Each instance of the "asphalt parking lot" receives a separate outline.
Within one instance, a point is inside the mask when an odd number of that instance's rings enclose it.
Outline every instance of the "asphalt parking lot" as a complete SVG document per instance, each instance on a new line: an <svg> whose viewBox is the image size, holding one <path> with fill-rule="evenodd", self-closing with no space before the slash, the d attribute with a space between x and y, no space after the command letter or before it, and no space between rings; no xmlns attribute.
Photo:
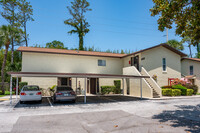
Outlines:
<svg viewBox="0 0 200 133"><path fill-rule="evenodd" d="M15 133L36 132L42 133L49 132L60 132L58 133L67 132L84 132L91 132L103 133L110 132L115 133L119 132L130 133L160 133L167 133L171 132L180 133L184 132L189 133L200 133L200 97L193 97L173 99L147 100L134 99L133 97L114 96L98 97L89 97L88 95L87 99L88 103L86 104L83 103L83 97L78 98L77 103L75 104L68 102L58 103L50 105L48 98L43 98L43 102L40 104L36 102L31 102L23 104L18 104L14 107L9 105L9 101L4 101L0 103L0 132L6 133L11 132Z"/></svg>
<svg viewBox="0 0 200 133"><path fill-rule="evenodd" d="M185 133L184 129L175 128L168 125L162 124L156 121L154 121L134 115L123 111L117 110L118 111L114 111L92 112L86 113L64 114L54 115L32 116L28 116L20 117L16 124L14 126L11 132L12 133L109 133L114 133L118 132L123 133L164 133L168 132L173 133Z"/></svg>
<svg viewBox="0 0 200 133"><path fill-rule="evenodd" d="M28 108L39 107L52 106L50 107L59 106L69 105L78 104L84 104L84 96L78 96L76 102L77 103L73 103L69 101L53 103L50 97L43 97L42 102L43 103L33 102L26 102L22 104L21 104L18 102L15 106L15 108L21 108L26 107ZM119 96L87 96L87 104L105 103L124 102L133 101L141 100L138 98L126 96L121 96L117 95Z"/></svg>

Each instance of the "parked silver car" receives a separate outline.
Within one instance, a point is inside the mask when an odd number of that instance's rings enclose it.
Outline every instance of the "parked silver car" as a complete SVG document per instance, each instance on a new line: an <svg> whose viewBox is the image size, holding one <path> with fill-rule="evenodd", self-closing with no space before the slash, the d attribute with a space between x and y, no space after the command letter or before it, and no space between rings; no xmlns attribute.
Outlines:
<svg viewBox="0 0 200 133"><path fill-rule="evenodd" d="M33 85L26 85L21 89L20 96L20 104L27 101L35 101L42 102L42 94L39 88L39 86Z"/></svg>
<svg viewBox="0 0 200 133"><path fill-rule="evenodd" d="M55 88L51 90L51 97L54 103L60 101L72 101L74 104L76 101L76 94L71 87L67 86L55 86Z"/></svg>

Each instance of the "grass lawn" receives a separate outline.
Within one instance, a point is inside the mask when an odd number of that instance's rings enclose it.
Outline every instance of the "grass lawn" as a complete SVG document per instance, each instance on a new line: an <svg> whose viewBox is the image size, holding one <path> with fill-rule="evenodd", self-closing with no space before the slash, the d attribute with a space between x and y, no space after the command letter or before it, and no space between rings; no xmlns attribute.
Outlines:
<svg viewBox="0 0 200 133"><path fill-rule="evenodd" d="M195 94L198 95L200 95L200 93Z"/></svg>
<svg viewBox="0 0 200 133"><path fill-rule="evenodd" d="M7 96L5 95L0 95L0 97Z"/></svg>
<svg viewBox="0 0 200 133"><path fill-rule="evenodd" d="M2 95L2 91L0 91L0 97L7 96L5 95L10 95L10 91L5 91L5 93L6 94ZM13 94L15 94L14 90L12 93Z"/></svg>

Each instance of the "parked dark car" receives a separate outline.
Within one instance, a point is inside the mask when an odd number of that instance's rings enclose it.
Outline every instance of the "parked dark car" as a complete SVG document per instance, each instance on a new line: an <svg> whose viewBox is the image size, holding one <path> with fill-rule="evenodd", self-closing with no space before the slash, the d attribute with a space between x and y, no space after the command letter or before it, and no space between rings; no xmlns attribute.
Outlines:
<svg viewBox="0 0 200 133"><path fill-rule="evenodd" d="M55 102L62 101L72 101L74 104L76 101L76 94L71 87L67 86L55 86L53 90L52 88L50 95L51 94L52 101L55 103Z"/></svg>

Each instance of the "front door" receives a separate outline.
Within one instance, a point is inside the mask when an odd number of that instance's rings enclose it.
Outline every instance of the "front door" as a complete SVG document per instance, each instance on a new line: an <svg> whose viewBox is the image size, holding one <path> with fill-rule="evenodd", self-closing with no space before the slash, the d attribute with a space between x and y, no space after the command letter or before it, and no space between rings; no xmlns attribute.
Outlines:
<svg viewBox="0 0 200 133"><path fill-rule="evenodd" d="M71 86L71 78L59 77L58 80L58 84L57 82L58 86Z"/></svg>
<svg viewBox="0 0 200 133"><path fill-rule="evenodd" d="M96 78L90 78L90 93L92 94L96 94Z"/></svg>
<svg viewBox="0 0 200 133"><path fill-rule="evenodd" d="M131 66L135 66L139 71L139 56L138 55L134 57L131 57Z"/></svg>

